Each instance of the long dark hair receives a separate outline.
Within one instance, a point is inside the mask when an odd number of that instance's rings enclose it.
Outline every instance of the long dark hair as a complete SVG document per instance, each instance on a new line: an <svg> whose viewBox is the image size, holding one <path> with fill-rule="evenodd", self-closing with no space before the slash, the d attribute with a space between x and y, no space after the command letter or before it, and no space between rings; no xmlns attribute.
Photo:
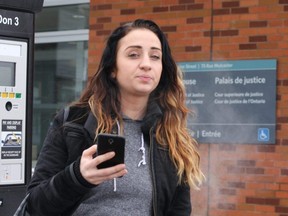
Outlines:
<svg viewBox="0 0 288 216"><path fill-rule="evenodd" d="M166 37L157 24L150 20L138 19L131 23L128 23L115 29L109 37L106 44L98 69L91 79L88 85L76 105L83 106L89 106L96 118L98 123L97 127L96 134L103 132L110 133L117 120L122 121L120 106L119 95L119 90L116 81L111 75L116 69L116 59L119 40L125 36L131 31L137 29L147 29L153 32L157 36L160 41L162 50L162 72L159 84L154 91L150 94L149 101L156 101L163 112L163 116L157 125L156 130L156 138L159 144L168 146L171 157L175 165L178 169L179 182L185 180L192 187L197 188L198 183L202 182L203 175L199 167L200 158L196 146L196 141L192 139L186 125L187 117L189 110L185 104L185 91L181 74L171 54L171 51Z"/></svg>

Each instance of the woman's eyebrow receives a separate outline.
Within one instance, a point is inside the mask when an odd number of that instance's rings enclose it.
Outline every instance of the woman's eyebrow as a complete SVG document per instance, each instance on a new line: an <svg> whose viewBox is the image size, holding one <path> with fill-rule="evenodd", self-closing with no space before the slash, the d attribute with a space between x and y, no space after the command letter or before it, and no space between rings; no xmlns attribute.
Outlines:
<svg viewBox="0 0 288 216"><path fill-rule="evenodd" d="M132 46L128 46L125 50L132 48L141 49L142 49L142 46L138 45L130 45ZM152 50L157 50L162 51L160 48L156 47L151 47Z"/></svg>

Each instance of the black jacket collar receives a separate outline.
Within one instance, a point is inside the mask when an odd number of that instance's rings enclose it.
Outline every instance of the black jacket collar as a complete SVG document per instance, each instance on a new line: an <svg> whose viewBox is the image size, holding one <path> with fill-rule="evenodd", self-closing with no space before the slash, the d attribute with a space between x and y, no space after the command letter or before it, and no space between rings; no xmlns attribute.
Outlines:
<svg viewBox="0 0 288 216"><path fill-rule="evenodd" d="M96 138L95 137L96 125L97 127L97 121L95 117L91 111L89 111L89 114L86 121L84 125L84 128L88 131L89 135L91 138L92 139Z"/></svg>
<svg viewBox="0 0 288 216"><path fill-rule="evenodd" d="M159 106L156 102L151 102L148 106L147 113L143 120L143 122L141 128L143 133L145 134L149 134L149 130L156 125L156 124L158 120L162 115L162 111Z"/></svg>
<svg viewBox="0 0 288 216"><path fill-rule="evenodd" d="M162 111L159 106L156 102L151 102L148 106L147 113L143 120L142 126L141 127L142 131L144 134L148 134L150 129L156 125L158 119L162 116ZM91 110L90 110L86 121L84 125L84 127L88 132L91 139L94 139L95 137L96 125L97 127L97 121Z"/></svg>

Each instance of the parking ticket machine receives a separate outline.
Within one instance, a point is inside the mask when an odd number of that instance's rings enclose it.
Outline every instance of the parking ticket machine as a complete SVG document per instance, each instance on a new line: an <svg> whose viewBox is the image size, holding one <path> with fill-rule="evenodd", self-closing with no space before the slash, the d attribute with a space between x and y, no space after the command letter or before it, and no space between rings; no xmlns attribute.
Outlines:
<svg viewBox="0 0 288 216"><path fill-rule="evenodd" d="M43 0L1 0L0 3L0 215L6 216L13 215L17 207L25 195L27 185L31 177L31 160L32 138L32 112L33 72L34 30L35 13L42 10Z"/></svg>

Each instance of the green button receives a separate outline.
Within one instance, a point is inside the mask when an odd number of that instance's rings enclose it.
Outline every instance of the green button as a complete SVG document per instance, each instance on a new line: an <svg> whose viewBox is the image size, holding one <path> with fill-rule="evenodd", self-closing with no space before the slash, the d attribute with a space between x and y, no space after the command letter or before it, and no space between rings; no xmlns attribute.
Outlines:
<svg viewBox="0 0 288 216"><path fill-rule="evenodd" d="M16 93L16 98L21 98L21 93Z"/></svg>

